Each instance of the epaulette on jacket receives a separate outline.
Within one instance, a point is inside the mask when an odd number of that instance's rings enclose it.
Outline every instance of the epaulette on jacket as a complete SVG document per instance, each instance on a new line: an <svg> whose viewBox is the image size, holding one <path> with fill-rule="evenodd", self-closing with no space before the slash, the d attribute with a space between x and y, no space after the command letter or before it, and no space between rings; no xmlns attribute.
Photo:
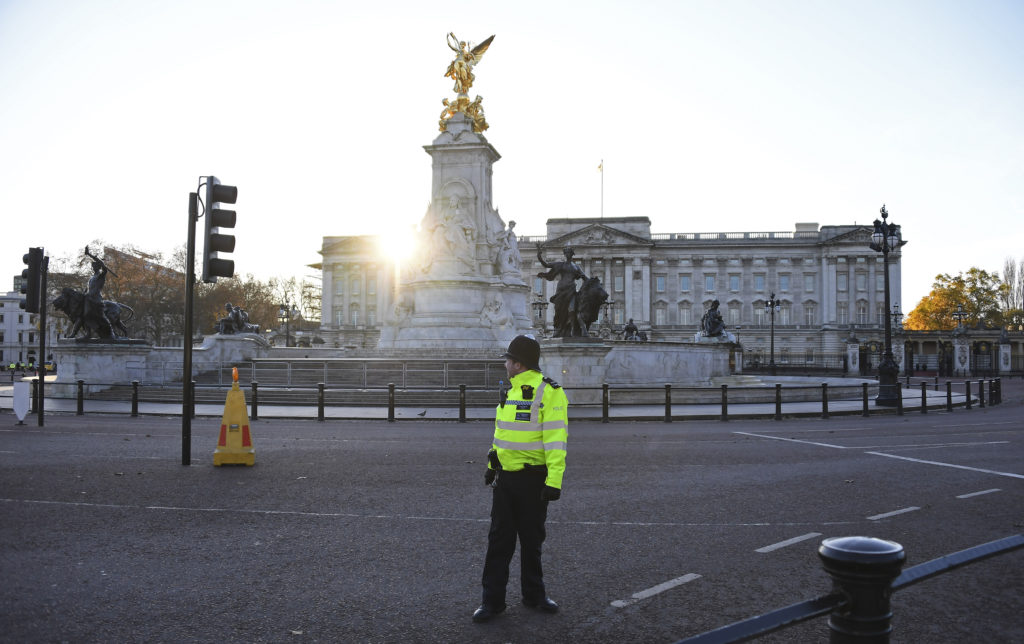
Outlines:
<svg viewBox="0 0 1024 644"><path fill-rule="evenodd" d="M543 379L544 382L553 387L557 389L557 388L561 388L561 385L546 375Z"/></svg>

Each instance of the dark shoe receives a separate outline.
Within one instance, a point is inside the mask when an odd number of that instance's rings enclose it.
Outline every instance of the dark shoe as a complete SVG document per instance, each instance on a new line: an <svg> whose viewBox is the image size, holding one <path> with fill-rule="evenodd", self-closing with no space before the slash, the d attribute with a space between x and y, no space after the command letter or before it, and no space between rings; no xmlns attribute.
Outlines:
<svg viewBox="0 0 1024 644"><path fill-rule="evenodd" d="M493 607L483 603L473 614L472 619L475 622L480 623L488 621L504 611L506 607L503 605L499 607Z"/></svg>
<svg viewBox="0 0 1024 644"><path fill-rule="evenodd" d="M522 603L527 607L537 609L547 613L558 613L559 608L556 602L545 596L542 600L528 600L524 599Z"/></svg>

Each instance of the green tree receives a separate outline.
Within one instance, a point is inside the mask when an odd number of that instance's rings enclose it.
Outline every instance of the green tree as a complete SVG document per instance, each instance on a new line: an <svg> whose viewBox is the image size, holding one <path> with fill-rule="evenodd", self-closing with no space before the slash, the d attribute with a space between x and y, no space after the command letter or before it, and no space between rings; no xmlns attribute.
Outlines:
<svg viewBox="0 0 1024 644"><path fill-rule="evenodd" d="M1007 287L997 273L992 273L972 266L966 274L962 272L955 276L944 274L936 276L931 292L920 301L913 311L907 316L904 327L910 330L944 330L956 326L956 322L952 315L960 304L968 315L963 324L970 326L980 323L989 327L1000 327L1003 322L1003 312L1000 305Z"/></svg>

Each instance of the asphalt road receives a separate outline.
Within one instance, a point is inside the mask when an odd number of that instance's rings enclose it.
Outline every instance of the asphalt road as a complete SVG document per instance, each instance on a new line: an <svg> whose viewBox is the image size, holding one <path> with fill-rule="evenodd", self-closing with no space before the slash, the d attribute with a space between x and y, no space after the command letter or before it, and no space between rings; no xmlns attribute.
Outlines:
<svg viewBox="0 0 1024 644"><path fill-rule="evenodd" d="M824 537L862 535L895 540L906 548L908 566L1024 531L1024 404L1010 390L1003 405L967 411L821 420L573 423L562 499L550 507L544 558L549 593L563 608L556 616L533 612L518 604L518 556L513 563L508 612L488 624L474 624L489 515L489 492L481 480L492 429L488 423L264 420L253 423L257 466L215 468L211 463L219 426L216 419L193 420L192 466L182 466L180 418L53 415L43 428L17 425L9 410L0 416L0 642L668 642L823 594L831 589L815 550ZM917 584L894 595L894 642L1024 642L1024 551L1018 550ZM822 618L764 638L765 642L828 642L827 624Z"/></svg>

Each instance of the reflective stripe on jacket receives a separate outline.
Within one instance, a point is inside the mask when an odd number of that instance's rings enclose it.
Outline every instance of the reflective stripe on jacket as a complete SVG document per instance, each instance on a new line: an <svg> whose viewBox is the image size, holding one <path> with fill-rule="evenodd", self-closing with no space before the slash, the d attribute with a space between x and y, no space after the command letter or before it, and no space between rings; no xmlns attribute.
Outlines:
<svg viewBox="0 0 1024 644"><path fill-rule="evenodd" d="M511 388L504 406L497 406L493 445L504 470L519 471L526 465L547 465L546 485L560 490L564 471L568 433L567 400L564 390L544 382L541 372L531 370L515 375L510 382ZM523 385L533 388L533 397L524 400Z"/></svg>

